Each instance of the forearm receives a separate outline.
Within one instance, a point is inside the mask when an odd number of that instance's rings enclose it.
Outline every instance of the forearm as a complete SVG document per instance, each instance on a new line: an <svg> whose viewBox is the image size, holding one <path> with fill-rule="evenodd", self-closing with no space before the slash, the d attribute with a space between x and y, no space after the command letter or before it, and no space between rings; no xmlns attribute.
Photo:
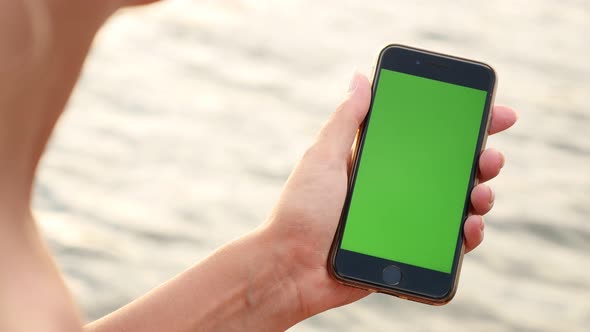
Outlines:
<svg viewBox="0 0 590 332"><path fill-rule="evenodd" d="M113 3L99 0L89 1L59 0L20 0L16 1L0 1L0 158L2 165L0 172L0 331L80 331L82 327L76 308L50 255L30 213L30 202L35 169L53 127L60 115L76 80L95 33L101 25L116 8Z"/></svg>
<svg viewBox="0 0 590 332"><path fill-rule="evenodd" d="M87 332L110 332L114 331L139 332L163 331L172 332L205 331L282 331L306 317L301 309L297 290L289 271L282 262L282 255L276 248L278 243L267 232L258 230L220 249L198 264L139 299L117 311L87 326Z"/></svg>

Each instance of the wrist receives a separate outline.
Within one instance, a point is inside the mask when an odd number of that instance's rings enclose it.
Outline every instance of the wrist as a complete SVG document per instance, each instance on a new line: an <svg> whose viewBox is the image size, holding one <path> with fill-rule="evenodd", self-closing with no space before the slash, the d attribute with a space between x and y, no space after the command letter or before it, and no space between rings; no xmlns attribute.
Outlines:
<svg viewBox="0 0 590 332"><path fill-rule="evenodd" d="M205 304L199 307L199 316L197 325L201 330L215 331L252 330L283 331L308 317L299 298L296 278L293 272L294 265L286 264L288 257L280 239L266 227L262 227L223 247L193 268L200 277L200 287L207 288L200 296ZM215 297L215 301L209 300Z"/></svg>
<svg viewBox="0 0 590 332"><path fill-rule="evenodd" d="M265 231L269 233L270 242L274 243L272 247L274 252L274 264L282 274L282 279L290 284L284 289L291 291L283 294L288 298L288 302L298 304L291 306L298 311L292 315L300 321L330 309L345 305L358 300L370 294L369 291L340 284L328 273L328 260L331 237L322 236L321 239L313 235L315 231L304 227L293 227L292 219L283 219L275 214Z"/></svg>
<svg viewBox="0 0 590 332"><path fill-rule="evenodd" d="M332 301L334 298L332 292L335 286L340 287L335 280L331 278L327 270L327 260L328 252L318 252L319 248L305 239L297 232L286 231L280 227L271 227L264 231L269 243L268 247L272 249L272 265L282 280L284 292L282 294L285 298L282 302L290 303L291 317L297 319L293 324L332 308L345 304L338 301ZM315 257L321 257L319 261Z"/></svg>
<svg viewBox="0 0 590 332"><path fill-rule="evenodd" d="M274 233L267 227L262 227L229 245L220 251L221 257L227 249L229 255L239 257L239 262L236 268L236 272L246 276L243 281L244 288L238 292L242 294L243 301L245 305L243 327L250 329L264 328L269 331L283 331L312 315L307 308L307 303L301 298L300 285L305 274L297 262L291 259L294 252L292 243ZM235 251L241 253L236 255Z"/></svg>

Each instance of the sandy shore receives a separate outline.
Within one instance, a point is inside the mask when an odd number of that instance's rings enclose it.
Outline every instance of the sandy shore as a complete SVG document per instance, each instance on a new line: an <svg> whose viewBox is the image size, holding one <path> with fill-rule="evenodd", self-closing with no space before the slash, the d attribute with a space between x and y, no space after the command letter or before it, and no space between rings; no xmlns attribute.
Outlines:
<svg viewBox="0 0 590 332"><path fill-rule="evenodd" d="M36 188L35 205L43 229L74 294L89 320L106 314L198 261L218 246L246 232L264 220L296 160L342 96L354 67L368 71L376 50L387 42L398 42L484 60L495 67L500 76L497 103L512 105L520 111L520 122L510 133L488 139L488 146L504 150L508 161L501 178L493 181L497 199L487 223L485 244L465 259L458 295L451 305L436 308L378 295L349 306L324 313L291 329L297 331L581 331L590 324L590 279L586 271L590 263L590 70L589 61L590 2L582 1L515 1L395 2L382 0L369 2L313 1L224 1L215 5L198 1L171 1L154 7L119 13L99 35L80 82L43 161Z"/></svg>

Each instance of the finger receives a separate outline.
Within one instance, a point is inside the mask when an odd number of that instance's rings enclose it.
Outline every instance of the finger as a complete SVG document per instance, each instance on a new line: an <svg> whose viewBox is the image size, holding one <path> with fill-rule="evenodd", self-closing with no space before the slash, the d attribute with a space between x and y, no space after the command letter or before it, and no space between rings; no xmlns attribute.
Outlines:
<svg viewBox="0 0 590 332"><path fill-rule="evenodd" d="M316 144L324 154L331 156L343 161L347 162L350 155L352 145L359 127L366 115L370 104L371 92L369 81L365 76L359 73L355 73L352 79L347 95L345 99L331 116L319 133Z"/></svg>
<svg viewBox="0 0 590 332"><path fill-rule="evenodd" d="M471 195L471 204L473 208L473 211L477 214L483 215L489 212L493 206L494 202L494 193L492 189L488 186L484 184L479 184L472 190Z"/></svg>
<svg viewBox="0 0 590 332"><path fill-rule="evenodd" d="M517 121L518 117L517 113L509 107L503 106L494 106L492 110L491 124L488 131L490 135L503 131L511 127Z"/></svg>
<svg viewBox="0 0 590 332"><path fill-rule="evenodd" d="M483 217L479 215L470 215L464 225L465 247L465 254L476 248L483 241L484 235L484 231L485 223Z"/></svg>
<svg viewBox="0 0 590 332"><path fill-rule="evenodd" d="M505 162L505 158L502 153L494 149L490 148L485 150L481 155L479 161L479 172L478 176L480 183L492 179L498 175Z"/></svg>

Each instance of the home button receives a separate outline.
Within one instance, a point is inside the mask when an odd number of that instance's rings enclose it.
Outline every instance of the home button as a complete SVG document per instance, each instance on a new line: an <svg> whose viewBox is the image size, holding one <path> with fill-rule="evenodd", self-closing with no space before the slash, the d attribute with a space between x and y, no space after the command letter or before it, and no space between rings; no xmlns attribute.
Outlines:
<svg viewBox="0 0 590 332"><path fill-rule="evenodd" d="M390 285L396 285L400 282L402 274L400 268L394 265L391 265L384 268L382 274L382 278L384 282Z"/></svg>

